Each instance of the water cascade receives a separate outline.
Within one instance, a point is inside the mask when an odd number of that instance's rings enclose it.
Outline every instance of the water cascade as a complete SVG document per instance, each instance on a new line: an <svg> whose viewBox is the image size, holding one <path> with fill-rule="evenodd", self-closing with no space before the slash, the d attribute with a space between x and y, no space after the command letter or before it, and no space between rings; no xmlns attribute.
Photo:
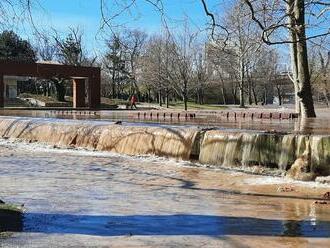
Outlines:
<svg viewBox="0 0 330 248"><path fill-rule="evenodd" d="M199 162L208 164L232 166L233 167L258 165L286 170L289 170L298 158L303 159L306 164L305 172L315 172L321 175L330 175L330 135L303 135L257 132L235 132L216 130L207 131L202 142L199 157Z"/></svg>
<svg viewBox="0 0 330 248"><path fill-rule="evenodd" d="M256 165L288 170L294 165L300 170L306 173L314 172L320 175L330 175L330 135L309 135L255 132L245 132L222 130L212 130L182 127L129 126L93 121L69 121L37 119L14 118L2 117L0 121L0 135L4 138L20 139L30 142L41 142L62 147L78 147L96 150L117 152L122 154L135 155L151 154L160 156L171 157L185 160L193 159L205 164L232 166L232 167ZM304 166L298 167L299 160L303 161Z"/></svg>
<svg viewBox="0 0 330 248"><path fill-rule="evenodd" d="M186 160L189 159L197 129L154 127L132 126L124 126L113 124L105 124L96 122L72 121L57 121L53 122L41 119L2 118L0 120L0 135L5 138L11 138L20 139L31 142L40 142L63 147L78 147L106 151L111 151L119 153L131 155L152 154L162 156L172 157Z"/></svg>

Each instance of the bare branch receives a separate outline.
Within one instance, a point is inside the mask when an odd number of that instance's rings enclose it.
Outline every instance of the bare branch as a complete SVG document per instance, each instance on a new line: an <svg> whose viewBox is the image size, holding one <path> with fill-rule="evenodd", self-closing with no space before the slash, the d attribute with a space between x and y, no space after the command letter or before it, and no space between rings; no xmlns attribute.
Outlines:
<svg viewBox="0 0 330 248"><path fill-rule="evenodd" d="M201 0L205 14L211 18L212 24L211 22L212 27L211 32L211 37L214 38L215 28L215 27L219 27L220 28L226 32L226 36L224 42L225 46L228 40L229 34L229 32L227 28L221 25L216 22L214 14L209 11L206 3L205 0Z"/></svg>

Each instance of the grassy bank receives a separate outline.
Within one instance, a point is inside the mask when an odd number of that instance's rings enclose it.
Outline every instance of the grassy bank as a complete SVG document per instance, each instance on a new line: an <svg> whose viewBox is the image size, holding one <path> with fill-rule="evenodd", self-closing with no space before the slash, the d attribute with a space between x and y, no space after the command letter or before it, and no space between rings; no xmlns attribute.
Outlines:
<svg viewBox="0 0 330 248"><path fill-rule="evenodd" d="M194 102L188 102L187 107L188 105L188 110L217 110L226 109L226 106L224 106L213 104L198 104ZM169 104L169 108L174 109L183 110L184 108L184 103L181 101L177 101L179 102L172 102ZM167 105L162 105L165 106Z"/></svg>
<svg viewBox="0 0 330 248"><path fill-rule="evenodd" d="M11 232L15 232L22 231L23 225L23 214L22 209L16 206L9 204L0 204L0 238L4 238L9 237Z"/></svg>

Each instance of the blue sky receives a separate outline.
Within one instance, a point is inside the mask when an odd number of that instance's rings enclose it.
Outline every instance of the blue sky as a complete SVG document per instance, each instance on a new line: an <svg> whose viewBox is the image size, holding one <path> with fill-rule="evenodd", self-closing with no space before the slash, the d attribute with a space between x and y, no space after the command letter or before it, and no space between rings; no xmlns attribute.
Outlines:
<svg viewBox="0 0 330 248"><path fill-rule="evenodd" d="M77 26L84 31L85 37L85 47L92 52L96 52L103 49L103 34L100 34L99 28L101 23L100 0L39 0L40 6L34 6L33 11L33 17L37 27L47 29L53 28L64 34L68 31L68 26ZM138 28L143 30L149 34L159 32L161 25L161 19L158 11L144 0L136 0L137 4L131 13L125 13L114 20L115 23L122 24L131 28ZM169 24L179 26L181 22L176 22L176 20L182 20L186 14L192 23L205 24L208 20L203 10L200 0L163 0L166 14L169 19ZM106 14L109 16L119 11L114 4L115 0L106 0L107 5L112 11ZM207 0L210 8L214 9L215 4L222 1L216 0ZM27 28L24 36L31 36L29 28ZM124 2L126 0L116 0L120 1Z"/></svg>

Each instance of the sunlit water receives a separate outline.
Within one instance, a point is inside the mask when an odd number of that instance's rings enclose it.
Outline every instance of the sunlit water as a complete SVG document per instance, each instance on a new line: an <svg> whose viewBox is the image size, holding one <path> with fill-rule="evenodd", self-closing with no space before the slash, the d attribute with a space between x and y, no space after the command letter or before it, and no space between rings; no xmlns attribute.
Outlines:
<svg viewBox="0 0 330 248"><path fill-rule="evenodd" d="M249 246L258 247L309 247L317 245L325 247L330 245L330 205L316 205L313 200L305 200L263 196L234 194L227 190L231 183L231 178L240 177L244 178L246 185L282 184L284 179L258 176L242 176L242 173L198 167L190 163L154 157L134 157L118 155L111 153L69 149L63 150L40 145L19 143L1 140L0 145L0 198L6 201L25 205L26 210L22 232L16 232L10 238L0 239L0 247L59 247L70 246L81 247L100 246L145 247L149 246L176 247L185 245L189 247L245 247ZM310 183L308 187L314 187L326 190L327 186Z"/></svg>
<svg viewBox="0 0 330 248"><path fill-rule="evenodd" d="M72 110L74 111L62 110L28 110L6 109L0 110L0 116L14 116L59 119L94 120L110 122L117 121L122 121L126 125L142 123L145 125L185 125L207 127L215 127L223 129L260 130L287 132L291 133L310 134L318 134L325 135L330 134L330 129L328 125L330 116L330 108L321 108L316 110L318 118L307 119L303 120L295 119L291 120L289 119L279 120L273 119L229 118L224 117L220 111L196 111L192 110L188 113L193 113L197 116L194 118L185 118L185 112L178 110L166 110L158 111L159 117L155 116L157 111L142 111L144 110L130 111L115 110L106 111ZM276 111L287 112L291 109L279 109L275 110L269 109L251 109L233 109L232 112L263 112L261 111L272 112ZM180 118L177 118L177 113L181 113ZM163 113L166 113L166 118L163 117ZM170 113L173 113L173 118L170 117ZM149 116L152 112L152 117Z"/></svg>

